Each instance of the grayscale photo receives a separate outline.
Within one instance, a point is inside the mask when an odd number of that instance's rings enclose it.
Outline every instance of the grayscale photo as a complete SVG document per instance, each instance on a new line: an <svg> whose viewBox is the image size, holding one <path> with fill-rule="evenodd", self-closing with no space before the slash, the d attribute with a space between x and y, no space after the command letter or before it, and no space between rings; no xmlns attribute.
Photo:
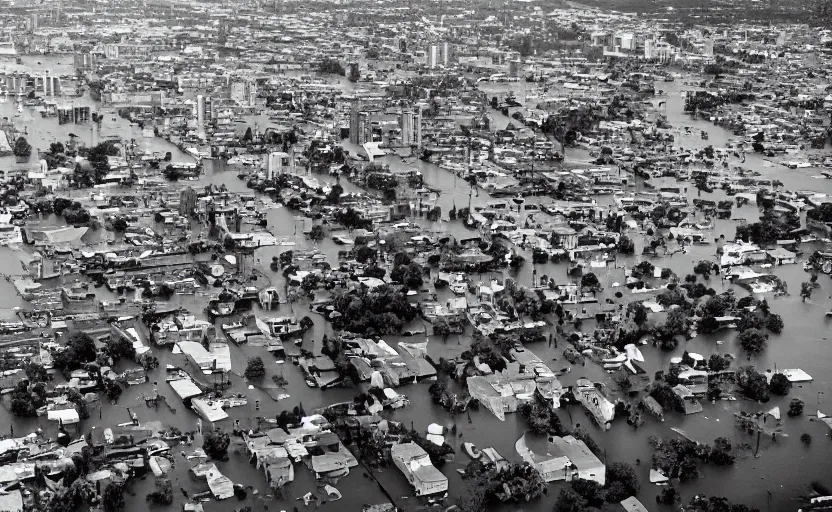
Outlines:
<svg viewBox="0 0 832 512"><path fill-rule="evenodd" d="M0 512L802 512L832 508L832 224L832 0L0 0Z"/></svg>

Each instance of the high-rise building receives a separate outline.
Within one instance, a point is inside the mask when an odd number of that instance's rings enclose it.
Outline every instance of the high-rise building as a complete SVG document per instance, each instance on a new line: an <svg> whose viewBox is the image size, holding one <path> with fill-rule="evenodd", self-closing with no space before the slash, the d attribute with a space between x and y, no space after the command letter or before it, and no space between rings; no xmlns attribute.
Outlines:
<svg viewBox="0 0 832 512"><path fill-rule="evenodd" d="M368 122L368 113L363 111L363 106L361 102L357 100L354 100L351 106L350 117L350 128L349 138L351 143L359 145L362 145L369 140L367 136Z"/></svg>
<svg viewBox="0 0 832 512"><path fill-rule="evenodd" d="M440 50L440 58L439 60L444 67L449 67L451 62L452 54L452 47L448 41L442 43Z"/></svg>
<svg viewBox="0 0 832 512"><path fill-rule="evenodd" d="M403 145L414 146L420 147L422 142L421 110L414 112L408 109L404 109L399 116L399 125L401 132L401 141Z"/></svg>
<svg viewBox="0 0 832 512"><path fill-rule="evenodd" d="M440 50L438 45L432 44L429 48L427 54L427 66L430 68L436 68L439 64Z"/></svg>
<svg viewBox="0 0 832 512"><path fill-rule="evenodd" d="M197 98L196 108L197 128L199 133L204 133L204 127L205 101L205 97L202 95L198 95Z"/></svg>

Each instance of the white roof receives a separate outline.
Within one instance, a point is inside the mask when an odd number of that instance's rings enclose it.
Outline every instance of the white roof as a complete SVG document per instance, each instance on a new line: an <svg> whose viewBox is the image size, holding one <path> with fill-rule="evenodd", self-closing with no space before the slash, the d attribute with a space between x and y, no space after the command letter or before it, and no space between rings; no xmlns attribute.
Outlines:
<svg viewBox="0 0 832 512"><path fill-rule="evenodd" d="M222 409L218 402L209 402L208 400L197 398L192 399L192 407L197 414L207 421L212 422L220 421L228 418L228 414Z"/></svg>
<svg viewBox="0 0 832 512"><path fill-rule="evenodd" d="M169 385L173 388L174 392L183 400L201 395L202 391L191 379L180 379L178 380L169 381Z"/></svg>
<svg viewBox="0 0 832 512"><path fill-rule="evenodd" d="M69 409L56 410L52 410L48 411L47 416L48 420L53 421L60 421L64 424L71 424L78 423L80 420L78 413L74 408L67 408Z"/></svg>

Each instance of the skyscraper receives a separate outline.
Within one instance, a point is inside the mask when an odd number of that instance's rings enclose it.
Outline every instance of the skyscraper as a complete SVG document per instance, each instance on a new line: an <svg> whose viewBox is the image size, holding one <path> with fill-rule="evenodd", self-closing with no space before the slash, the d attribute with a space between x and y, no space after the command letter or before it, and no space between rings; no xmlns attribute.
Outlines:
<svg viewBox="0 0 832 512"><path fill-rule="evenodd" d="M420 147L422 143L421 110L415 112L409 109L404 109L399 116L399 125L401 132L401 141L403 145L414 146Z"/></svg>
<svg viewBox="0 0 832 512"><path fill-rule="evenodd" d="M204 133L204 126L205 104L205 97L202 95L198 95L197 98L196 112L198 133Z"/></svg>
<svg viewBox="0 0 832 512"><path fill-rule="evenodd" d="M427 66L430 68L436 68L439 63L439 56L440 50L438 45L432 44L429 48L427 54Z"/></svg>
<svg viewBox="0 0 832 512"><path fill-rule="evenodd" d="M367 142L366 132L367 126L367 113L363 111L363 106L360 100L354 100L351 105L350 117L349 136L350 142L354 144L361 145Z"/></svg>

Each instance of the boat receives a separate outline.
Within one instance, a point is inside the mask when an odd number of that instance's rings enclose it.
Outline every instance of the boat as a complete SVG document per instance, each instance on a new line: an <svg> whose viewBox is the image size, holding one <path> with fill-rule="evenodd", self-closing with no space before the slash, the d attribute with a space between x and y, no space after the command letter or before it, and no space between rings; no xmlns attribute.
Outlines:
<svg viewBox="0 0 832 512"><path fill-rule="evenodd" d="M463 448L466 454L472 459L477 460L482 456L482 452L477 449L473 443L467 442L463 444Z"/></svg>

